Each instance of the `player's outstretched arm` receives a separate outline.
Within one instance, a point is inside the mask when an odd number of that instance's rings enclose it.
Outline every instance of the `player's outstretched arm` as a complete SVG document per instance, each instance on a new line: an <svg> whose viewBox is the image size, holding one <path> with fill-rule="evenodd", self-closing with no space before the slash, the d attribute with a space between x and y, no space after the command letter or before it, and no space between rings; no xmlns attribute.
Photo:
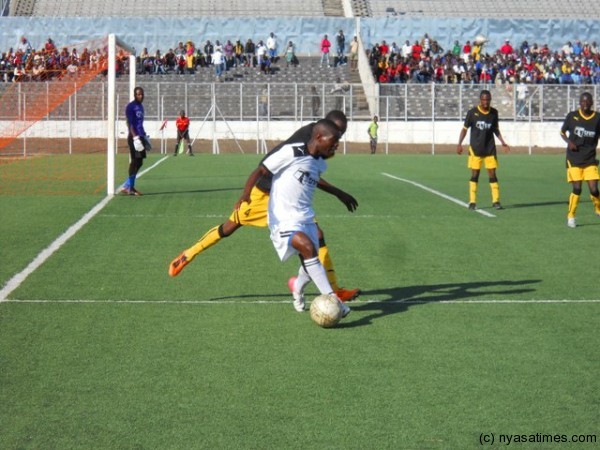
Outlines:
<svg viewBox="0 0 600 450"><path fill-rule="evenodd" d="M270 174L267 169L263 165L259 165L249 176L245 184L244 189L240 197L234 206L234 210L239 210L241 203L246 202L250 203L250 194L253 188L259 180L261 176L269 176Z"/></svg>
<svg viewBox="0 0 600 450"><path fill-rule="evenodd" d="M321 178L317 185L318 188L337 197L341 202L345 204L347 208L350 212L354 212L358 208L358 203L356 199L351 195L345 192L329 183L325 180Z"/></svg>

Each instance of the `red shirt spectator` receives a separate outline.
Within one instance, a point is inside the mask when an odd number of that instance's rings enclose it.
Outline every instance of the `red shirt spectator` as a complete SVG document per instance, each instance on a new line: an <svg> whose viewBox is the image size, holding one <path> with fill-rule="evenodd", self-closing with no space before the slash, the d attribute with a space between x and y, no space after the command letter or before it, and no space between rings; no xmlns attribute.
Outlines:
<svg viewBox="0 0 600 450"><path fill-rule="evenodd" d="M387 56L387 55L389 51L389 47L384 40L382 42L379 48L382 56Z"/></svg>
<svg viewBox="0 0 600 450"><path fill-rule="evenodd" d="M324 53L329 53L331 45L330 41L328 39L326 34L325 36L321 42L321 52Z"/></svg>
<svg viewBox="0 0 600 450"><path fill-rule="evenodd" d="M500 47L500 51L502 55L508 56L512 54L513 52L513 48L510 44L510 41L507 39L505 39L505 43Z"/></svg>
<svg viewBox="0 0 600 450"><path fill-rule="evenodd" d="M472 48L470 41L466 41L466 42L462 49L462 52L465 57L471 54Z"/></svg>
<svg viewBox="0 0 600 450"><path fill-rule="evenodd" d="M412 47L412 55L413 59L418 60L422 59L421 58L421 54L423 50L423 48L418 41L415 41L415 42Z"/></svg>

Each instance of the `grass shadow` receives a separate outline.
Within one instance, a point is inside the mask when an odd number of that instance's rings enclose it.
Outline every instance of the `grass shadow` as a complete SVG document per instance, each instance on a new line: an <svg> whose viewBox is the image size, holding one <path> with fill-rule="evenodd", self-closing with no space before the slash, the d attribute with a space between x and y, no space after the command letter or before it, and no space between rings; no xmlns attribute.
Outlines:
<svg viewBox="0 0 600 450"><path fill-rule="evenodd" d="M350 305L354 311L373 312L352 322L351 315L348 320L338 324L338 328L347 328L368 325L375 319L392 314L402 313L412 306L429 303L455 301L467 301L485 295L496 295L501 296L522 294L535 291L534 287L525 286L541 282L541 280L521 280L517 281L496 281L461 283L457 283L396 287L363 291L360 297L375 296L386 296L390 298L378 301L368 301L362 304Z"/></svg>

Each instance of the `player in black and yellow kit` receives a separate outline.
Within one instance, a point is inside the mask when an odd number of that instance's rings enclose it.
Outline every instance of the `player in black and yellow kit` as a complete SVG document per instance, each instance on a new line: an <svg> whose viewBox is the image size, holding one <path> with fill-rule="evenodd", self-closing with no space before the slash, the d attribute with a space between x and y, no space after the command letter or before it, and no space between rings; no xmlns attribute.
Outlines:
<svg viewBox="0 0 600 450"><path fill-rule="evenodd" d="M469 210L476 210L477 189L480 171L483 164L487 170L492 196L492 206L496 209L501 209L499 186L496 171L498 166L495 140L495 136L499 139L507 153L510 149L504 140L500 132L498 111L491 106L491 93L487 90L482 90L479 97L480 101L479 105L468 111L459 138L457 149L459 155L463 153L462 143L469 128L470 130L470 140L468 166L471 170L471 178L469 184Z"/></svg>
<svg viewBox="0 0 600 450"><path fill-rule="evenodd" d="M575 215L582 190L582 181L587 181L591 197L595 210L596 215L600 216L600 196L598 188L599 173L598 169L597 148L600 135L600 115L592 109L593 105L593 98L590 93L585 92L580 95L579 109L568 113L561 128L560 135L567 144L566 157L567 180L572 186L572 193L570 193L567 217L567 225L572 228L576 227Z"/></svg>
<svg viewBox="0 0 600 450"><path fill-rule="evenodd" d="M179 256L172 261L169 267L169 275L173 277L178 275L185 266L195 258L198 254L216 244L222 239L230 236L241 227L248 225L260 227L267 227L267 216L270 190L271 186L271 178L259 176L259 167L250 174L248 181L252 183L253 187L250 192L250 198L240 198L234 206L234 210L227 221L210 229L196 244L182 252ZM351 301L360 294L360 289L345 289L339 286L336 273L320 227L318 227L319 237L319 259L326 270L328 279L338 298L342 301ZM358 206L356 200L328 183L324 179L320 179L318 187L322 190L338 197L347 207L351 212ZM310 139L315 123L310 123L296 131L292 136L269 152L270 154L286 144L300 142L307 143ZM325 117L335 123L343 136L347 127L347 119L343 111L333 110Z"/></svg>

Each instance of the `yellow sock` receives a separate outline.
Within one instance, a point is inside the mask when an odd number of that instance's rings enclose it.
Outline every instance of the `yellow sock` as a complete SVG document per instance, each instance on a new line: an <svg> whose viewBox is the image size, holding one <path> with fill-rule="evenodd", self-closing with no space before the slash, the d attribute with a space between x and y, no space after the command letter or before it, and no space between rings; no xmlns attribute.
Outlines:
<svg viewBox="0 0 600 450"><path fill-rule="evenodd" d="M573 193L571 193L569 198L568 213L568 218L574 218L578 205L580 197L580 196Z"/></svg>
<svg viewBox="0 0 600 450"><path fill-rule="evenodd" d="M470 180L469 185L469 203L476 203L476 202L478 183Z"/></svg>
<svg viewBox="0 0 600 450"><path fill-rule="evenodd" d="M215 226L208 231L204 236L202 236L198 242L184 252L186 257L190 261L196 256L203 251L214 245L222 239L220 235L218 230L220 226Z"/></svg>
<svg viewBox="0 0 600 450"><path fill-rule="evenodd" d="M497 203L500 201L499 186L498 182L491 182L490 185L492 197L492 203Z"/></svg>
<svg viewBox="0 0 600 450"><path fill-rule="evenodd" d="M590 195L590 197L594 205L596 214L600 215L600 197L596 197L592 195Z"/></svg>
<svg viewBox="0 0 600 450"><path fill-rule="evenodd" d="M339 290L338 280L333 266L333 263L329 254L327 246L321 246L319 250L318 258L326 271L327 277L330 284L334 291Z"/></svg>

